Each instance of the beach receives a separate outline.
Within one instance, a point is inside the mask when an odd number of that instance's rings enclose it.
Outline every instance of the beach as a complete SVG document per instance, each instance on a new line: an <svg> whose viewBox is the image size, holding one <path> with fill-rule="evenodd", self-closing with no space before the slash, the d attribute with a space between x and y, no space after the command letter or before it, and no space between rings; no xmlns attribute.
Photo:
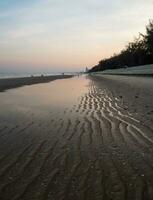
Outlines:
<svg viewBox="0 0 153 200"><path fill-rule="evenodd" d="M115 200L149 200L153 199L153 79L150 77L135 77L108 75L85 75L77 77L69 78L65 77L50 82L49 78L40 77L38 80L31 77L28 82L20 79L13 84L14 79L11 79L10 84L6 86L6 81L0 80L0 90L13 89L0 93L0 191L0 199L3 200ZM14 87L23 85L19 88ZM37 82L41 84L32 84Z"/></svg>
<svg viewBox="0 0 153 200"><path fill-rule="evenodd" d="M72 75L63 75L49 76L45 76L41 75L43 76L33 76L29 77L13 78L1 78L0 81L0 92L4 91L8 89L20 87L26 85L31 85L40 83L44 83L52 81L57 79L68 78L72 77Z"/></svg>

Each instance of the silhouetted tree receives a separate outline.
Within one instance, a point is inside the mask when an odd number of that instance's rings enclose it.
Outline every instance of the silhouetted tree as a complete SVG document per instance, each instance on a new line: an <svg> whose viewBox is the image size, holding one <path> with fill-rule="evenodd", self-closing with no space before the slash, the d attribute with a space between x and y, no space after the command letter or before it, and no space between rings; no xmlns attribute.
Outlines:
<svg viewBox="0 0 153 200"><path fill-rule="evenodd" d="M153 20L150 20L150 22L148 26L146 27L147 35L145 36L146 48L147 46L148 53L150 56L151 61L153 62Z"/></svg>
<svg viewBox="0 0 153 200"><path fill-rule="evenodd" d="M129 67L142 65L149 64L153 63L153 21L150 20L149 24L146 28L146 35L139 33L139 37L134 39L134 41L129 43L125 48L125 49L120 52L119 54L115 54L111 57L106 59L101 60L98 65L94 66L90 71L89 69L90 72L95 71L102 71L108 69L114 69L123 67L127 66Z"/></svg>

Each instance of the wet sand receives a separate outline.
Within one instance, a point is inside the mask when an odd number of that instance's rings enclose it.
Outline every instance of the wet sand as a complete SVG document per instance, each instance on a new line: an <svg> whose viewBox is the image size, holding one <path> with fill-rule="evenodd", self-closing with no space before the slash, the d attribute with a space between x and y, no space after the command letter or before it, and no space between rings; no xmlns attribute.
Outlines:
<svg viewBox="0 0 153 200"><path fill-rule="evenodd" d="M10 78L0 79L0 92L4 91L8 89L20 87L26 85L31 85L40 83L44 83L52 81L58 79L69 78L73 76L70 75L60 75L56 76L37 76L18 78Z"/></svg>
<svg viewBox="0 0 153 200"><path fill-rule="evenodd" d="M140 87L147 91L147 96L142 94L139 85L140 80L133 79L129 82L120 78L110 77L83 77L69 79L57 80L50 83L28 86L8 91L0 94L0 184L0 199L3 200L91 200L149 200L153 199L153 128L151 122L153 114L143 116L143 109L140 104L152 102L148 98L152 98L152 80L144 80ZM130 102L127 108L127 101L130 96L137 93L139 92L139 100L140 106L137 106L137 101ZM152 110L151 104L147 111ZM134 85L129 86L132 80ZM132 105L135 105L135 111ZM128 88L129 92L125 92ZM147 90L150 85L151 88Z"/></svg>

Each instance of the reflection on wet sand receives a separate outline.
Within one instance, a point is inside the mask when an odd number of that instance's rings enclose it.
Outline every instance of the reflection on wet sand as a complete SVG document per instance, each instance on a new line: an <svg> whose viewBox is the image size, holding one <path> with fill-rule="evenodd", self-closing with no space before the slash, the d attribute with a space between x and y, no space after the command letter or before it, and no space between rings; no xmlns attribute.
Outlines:
<svg viewBox="0 0 153 200"><path fill-rule="evenodd" d="M0 199L5 200L48 200L52 199L57 200L86 200L119 199L117 200L132 199L153 199L153 155L152 146L153 144L152 131L149 127L142 125L134 116L123 109L119 99L109 95L106 89L99 88L91 79L84 77L75 78L64 80L58 80L51 83L29 86L13 90L0 94L1 105L0 120Z"/></svg>

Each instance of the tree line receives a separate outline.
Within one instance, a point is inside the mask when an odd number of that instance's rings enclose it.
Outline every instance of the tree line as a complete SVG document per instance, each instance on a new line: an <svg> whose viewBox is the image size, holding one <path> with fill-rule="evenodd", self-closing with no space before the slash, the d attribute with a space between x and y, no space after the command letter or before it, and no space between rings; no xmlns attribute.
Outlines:
<svg viewBox="0 0 153 200"><path fill-rule="evenodd" d="M143 65L149 64L153 64L153 20L150 20L148 25L146 27L146 35L139 33L139 37L135 38L133 42L129 42L127 46L118 54L115 54L109 58L101 60L98 65L95 66L89 70L89 72L102 71L108 69L113 69L129 67Z"/></svg>

